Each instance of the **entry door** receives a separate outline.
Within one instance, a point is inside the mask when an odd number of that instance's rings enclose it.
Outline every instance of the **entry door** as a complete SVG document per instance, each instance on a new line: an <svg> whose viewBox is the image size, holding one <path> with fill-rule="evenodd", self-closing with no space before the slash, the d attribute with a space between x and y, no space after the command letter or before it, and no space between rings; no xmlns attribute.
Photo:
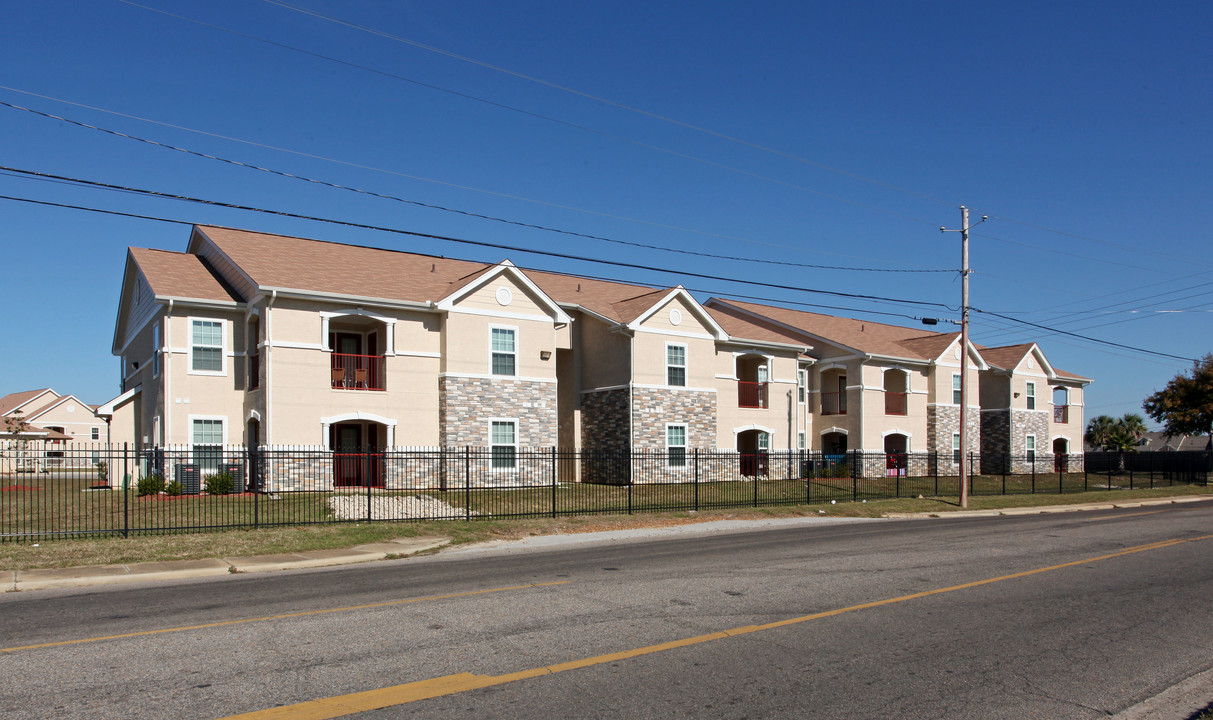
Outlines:
<svg viewBox="0 0 1213 720"><path fill-rule="evenodd" d="M360 451L362 447L362 429L360 425L343 424L334 426L332 444L334 455L334 487L362 486L362 479L363 455Z"/></svg>

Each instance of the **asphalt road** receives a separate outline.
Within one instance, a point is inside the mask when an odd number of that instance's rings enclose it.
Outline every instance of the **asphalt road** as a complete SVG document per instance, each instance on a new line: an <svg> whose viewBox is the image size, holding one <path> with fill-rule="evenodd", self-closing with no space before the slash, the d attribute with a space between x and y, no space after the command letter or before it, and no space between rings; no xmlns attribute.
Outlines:
<svg viewBox="0 0 1213 720"><path fill-rule="evenodd" d="M1115 714L1213 666L1213 502L1186 505L1039 516L856 522L820 521L781 529L608 543L548 541L339 568L132 587L11 593L0 596L0 718L216 718L251 712L254 718L360 717L485 718L1094 718Z"/></svg>

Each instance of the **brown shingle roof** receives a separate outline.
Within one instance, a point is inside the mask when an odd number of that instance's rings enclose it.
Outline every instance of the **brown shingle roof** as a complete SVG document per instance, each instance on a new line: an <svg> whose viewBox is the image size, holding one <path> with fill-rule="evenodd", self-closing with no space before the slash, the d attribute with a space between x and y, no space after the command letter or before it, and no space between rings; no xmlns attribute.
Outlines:
<svg viewBox="0 0 1213 720"><path fill-rule="evenodd" d="M15 392L0 398L0 416L6 415L15 409L28 402L32 399L43 393L49 392L56 397L59 397L49 388L42 388L33 390ZM23 410L23 415L27 417L31 414Z"/></svg>
<svg viewBox="0 0 1213 720"><path fill-rule="evenodd" d="M937 357L950 343L955 334L924 333L921 329L904 327L738 301L713 298L709 303L713 309L743 317L736 309L766 317L812 336L866 353L911 359L931 360ZM814 344L810 338L807 344ZM940 352L933 352L938 347Z"/></svg>
<svg viewBox="0 0 1213 720"><path fill-rule="evenodd" d="M223 284L198 256L192 254L141 248L130 248L130 254L151 287L154 295L205 300L240 302L240 298Z"/></svg>
<svg viewBox="0 0 1213 720"><path fill-rule="evenodd" d="M708 314L735 340L747 340L795 345L802 347L808 347L812 345L802 334L782 329L775 325L752 317L738 314L721 307L706 307Z"/></svg>
<svg viewBox="0 0 1213 720"><path fill-rule="evenodd" d="M1015 345L990 348L979 346L978 349L981 355L990 365L1002 369L1015 369L1035 344L1030 342Z"/></svg>

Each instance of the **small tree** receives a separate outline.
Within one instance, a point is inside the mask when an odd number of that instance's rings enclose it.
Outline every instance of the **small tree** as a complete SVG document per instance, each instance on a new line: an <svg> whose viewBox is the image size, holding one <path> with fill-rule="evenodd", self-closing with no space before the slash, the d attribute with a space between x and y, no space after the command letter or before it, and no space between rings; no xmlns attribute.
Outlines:
<svg viewBox="0 0 1213 720"><path fill-rule="evenodd" d="M25 435L32 427L25 419L22 410L17 410L4 419L5 431L12 435L13 440L11 444L15 451L14 464L13 468L14 472L19 471L21 463L24 458L30 440Z"/></svg>
<svg viewBox="0 0 1213 720"><path fill-rule="evenodd" d="M1117 420L1104 414L1091 419L1084 437L1086 442L1105 451L1119 453L1136 452L1137 447L1147 431L1143 417L1134 413L1128 413ZM1118 455L1116 462L1118 472L1124 469L1124 456Z"/></svg>
<svg viewBox="0 0 1213 720"><path fill-rule="evenodd" d="M1150 395L1143 403L1143 408L1150 417L1164 425L1164 432L1169 437L1181 435L1208 435L1213 443L1213 354L1209 354L1197 362L1189 373L1180 373L1167 383L1165 388Z"/></svg>

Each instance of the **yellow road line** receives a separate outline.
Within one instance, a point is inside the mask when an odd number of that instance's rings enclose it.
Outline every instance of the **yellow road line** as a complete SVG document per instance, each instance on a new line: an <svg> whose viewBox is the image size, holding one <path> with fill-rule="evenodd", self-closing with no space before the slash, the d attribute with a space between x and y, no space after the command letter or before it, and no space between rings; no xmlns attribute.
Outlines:
<svg viewBox="0 0 1213 720"><path fill-rule="evenodd" d="M845 607L759 625L752 625L561 663L496 676L462 673L408 683L390 687L331 697L231 716L221 720L323 720L504 684L555 673L603 664L801 623L809 621L1024 577L1142 552L1213 538L1213 534L1187 539L1173 539L1146 544L1099 556L907 595Z"/></svg>
<svg viewBox="0 0 1213 720"><path fill-rule="evenodd" d="M515 590L561 585L572 581L565 581L535 583L482 590L380 602L361 605L332 608L218 622L128 633L6 648L0 648L0 653L4 653L96 642L227 626L240 624L284 619L376 608L429 601L473 596Z"/></svg>

